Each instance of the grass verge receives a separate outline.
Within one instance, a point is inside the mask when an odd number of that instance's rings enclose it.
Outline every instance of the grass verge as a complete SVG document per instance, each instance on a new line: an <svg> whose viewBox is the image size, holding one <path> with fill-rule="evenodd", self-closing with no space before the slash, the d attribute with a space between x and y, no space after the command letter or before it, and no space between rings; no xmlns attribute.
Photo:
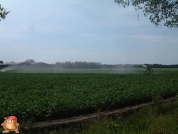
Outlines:
<svg viewBox="0 0 178 134"><path fill-rule="evenodd" d="M149 106L142 108L137 111L125 113L121 115L115 115L104 117L100 116L98 117L100 118L87 121L80 123L64 125L57 126L49 128L37 129L36 129L25 131L22 130L21 133L27 133L25 134L31 133L46 134L178 134L178 101L173 101L162 104L158 104L154 106Z"/></svg>

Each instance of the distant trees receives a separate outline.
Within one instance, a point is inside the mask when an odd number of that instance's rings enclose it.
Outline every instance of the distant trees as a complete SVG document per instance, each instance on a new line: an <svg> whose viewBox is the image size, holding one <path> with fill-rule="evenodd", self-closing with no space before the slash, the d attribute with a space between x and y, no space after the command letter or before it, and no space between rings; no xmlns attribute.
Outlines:
<svg viewBox="0 0 178 134"><path fill-rule="evenodd" d="M113 65L109 64L102 64L99 62L86 62L78 61L74 62L69 61L65 62L56 62L56 64L52 65L57 68L62 68L77 69L92 69L107 68L143 68L143 65L141 64L117 64ZM145 65L152 68L178 68L178 64L173 65L169 65L155 64L143 64Z"/></svg>
<svg viewBox="0 0 178 134"><path fill-rule="evenodd" d="M0 22L3 18L4 20L6 16L10 11L6 11L1 5L0 3Z"/></svg>
<svg viewBox="0 0 178 134"><path fill-rule="evenodd" d="M145 65L152 68L178 68L178 64L171 65L167 65L157 64L143 64Z"/></svg>
<svg viewBox="0 0 178 134"><path fill-rule="evenodd" d="M135 64L137 65L131 64L120 64L112 65L105 64L101 65L101 68L143 68L142 64ZM147 66L147 67L156 68L178 68L178 64L173 65L169 65L155 64L143 64Z"/></svg>
<svg viewBox="0 0 178 134"><path fill-rule="evenodd" d="M113 65L109 64L102 64L99 62L86 62L78 61L74 62L68 61L66 62L56 62L55 66L54 64L53 66L57 68L62 68L77 69L92 69L107 68L143 68L143 65L141 64L117 64ZM145 65L152 68L178 68L178 64L173 65L169 65L155 64L143 64Z"/></svg>
<svg viewBox="0 0 178 134"><path fill-rule="evenodd" d="M77 69L92 69L109 68L107 69L114 68L144 68L143 65L143 64L116 64L115 65L111 64L102 64L99 62L85 62L79 61L73 62L69 61L65 62L57 62L54 64L49 64L41 62L34 64L32 63L36 62L32 59L27 59L26 61L18 64L17 66L22 67L38 67L42 68L43 67L48 68L52 68L52 67L56 68L60 68ZM153 68L178 68L178 64L170 65L154 64L144 64L145 65L148 67ZM3 61L1 59L0 63L1 65L0 67L2 67L7 64L3 64L2 66ZM8 64L16 63L12 61Z"/></svg>
<svg viewBox="0 0 178 134"><path fill-rule="evenodd" d="M32 60L34 59L28 59L24 62L31 62L31 63L36 61Z"/></svg>
<svg viewBox="0 0 178 134"><path fill-rule="evenodd" d="M123 5L124 8L130 5L131 3L133 7L134 6L136 10L142 9L144 13L145 16L149 16L150 21L157 26L162 22L164 22L164 25L171 28L178 28L178 0L116 0L114 1L120 5Z"/></svg>
<svg viewBox="0 0 178 134"><path fill-rule="evenodd" d="M140 64L136 65L138 64L120 64L112 65L105 64L101 65L101 68L141 68L144 67Z"/></svg>
<svg viewBox="0 0 178 134"><path fill-rule="evenodd" d="M79 61L73 62L67 61L69 62L62 62L64 63L58 62L56 62L55 67L66 68L77 68L82 69L83 68L87 69L88 68L100 68L101 67L101 63L97 62L85 62Z"/></svg>

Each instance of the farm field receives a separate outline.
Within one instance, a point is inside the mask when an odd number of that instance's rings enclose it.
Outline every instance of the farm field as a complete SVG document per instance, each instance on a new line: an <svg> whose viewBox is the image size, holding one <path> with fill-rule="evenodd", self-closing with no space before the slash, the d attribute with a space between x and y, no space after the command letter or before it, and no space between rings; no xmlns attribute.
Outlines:
<svg viewBox="0 0 178 134"><path fill-rule="evenodd" d="M44 120L44 115L51 115L51 119L60 118L70 117L72 116L96 112L99 108L103 111L110 109L119 108L151 101L160 97L165 98L169 97L174 96L178 93L178 74L160 74L154 75L132 74L97 74L55 73L0 73L0 99L0 117L2 122L4 117L11 115L17 116L21 124L27 121L35 122Z"/></svg>

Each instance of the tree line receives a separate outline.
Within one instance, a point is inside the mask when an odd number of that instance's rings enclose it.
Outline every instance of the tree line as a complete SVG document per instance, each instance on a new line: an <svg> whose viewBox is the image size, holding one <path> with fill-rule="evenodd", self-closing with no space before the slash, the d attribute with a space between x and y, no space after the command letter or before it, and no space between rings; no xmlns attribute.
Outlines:
<svg viewBox="0 0 178 134"><path fill-rule="evenodd" d="M69 61L67 62L56 62L55 66L54 64L55 67L66 68L80 68L78 69L83 68L85 69L90 68L144 68L143 64L117 64L114 65L110 64L102 64L99 62L85 62L79 61L73 62ZM178 64L170 65L154 64L144 64L145 65L148 67L155 68L178 68Z"/></svg>
<svg viewBox="0 0 178 134"><path fill-rule="evenodd" d="M178 64L169 65L155 64L143 64L145 65L152 68L178 68Z"/></svg>
<svg viewBox="0 0 178 134"><path fill-rule="evenodd" d="M79 69L83 68L87 68L85 69L90 68L100 68L101 67L101 63L99 62L85 62L79 61L73 62L69 61L67 62L56 62L55 67L66 68L81 68Z"/></svg>
<svg viewBox="0 0 178 134"><path fill-rule="evenodd" d="M146 67L157 68L178 68L178 64L166 65L160 64L113 64L115 65L111 64L101 64L101 62L88 62L78 61L74 62L69 61L65 62L56 62L55 64L45 64L47 63L42 64L42 62L38 64L34 64L37 66L39 65L44 66L48 66L50 65L50 67L61 68L66 68L73 69L71 68L76 69L74 68L79 69L90 69L94 68L92 69L107 68L144 68L144 66L142 65L148 66ZM9 66L4 64L3 63L2 59L0 62L1 63L0 67L4 67ZM26 60L26 62L18 64L21 65L25 64L25 65L29 62L33 62L29 60ZM34 60L33 61L34 63Z"/></svg>
<svg viewBox="0 0 178 134"><path fill-rule="evenodd" d="M144 68L143 64L121 64L112 65L105 64L101 65L101 68ZM178 68L178 64L170 65L155 64L144 64L145 65L148 67L155 68Z"/></svg>

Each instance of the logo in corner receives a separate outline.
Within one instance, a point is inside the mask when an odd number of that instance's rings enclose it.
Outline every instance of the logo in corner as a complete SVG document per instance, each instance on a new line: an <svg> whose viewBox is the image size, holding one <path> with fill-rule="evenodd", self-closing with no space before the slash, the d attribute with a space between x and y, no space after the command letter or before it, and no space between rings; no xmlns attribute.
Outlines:
<svg viewBox="0 0 178 134"><path fill-rule="evenodd" d="M18 129L19 123L17 123L17 117L15 116L11 116L3 118L5 119L3 123L2 122L1 127L2 125L5 130L1 132L4 133L9 133L9 131L15 131L15 133L19 133Z"/></svg>

